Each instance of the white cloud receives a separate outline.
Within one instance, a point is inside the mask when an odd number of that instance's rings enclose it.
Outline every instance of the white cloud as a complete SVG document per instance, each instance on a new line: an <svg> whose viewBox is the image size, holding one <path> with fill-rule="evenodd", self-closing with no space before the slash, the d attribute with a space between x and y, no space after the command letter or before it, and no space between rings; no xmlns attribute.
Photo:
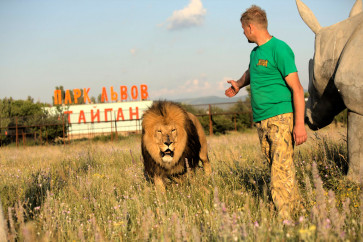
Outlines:
<svg viewBox="0 0 363 242"><path fill-rule="evenodd" d="M196 26L198 26L202 24L204 20L204 16L206 15L206 9L204 9L201 0L190 0L189 5L187 6L183 9L174 11L172 15L167 21L168 25L167 27L169 30L173 30L191 27Z"/></svg>
<svg viewBox="0 0 363 242"><path fill-rule="evenodd" d="M137 51L137 49L133 48L130 50L130 52L134 57L136 55Z"/></svg>

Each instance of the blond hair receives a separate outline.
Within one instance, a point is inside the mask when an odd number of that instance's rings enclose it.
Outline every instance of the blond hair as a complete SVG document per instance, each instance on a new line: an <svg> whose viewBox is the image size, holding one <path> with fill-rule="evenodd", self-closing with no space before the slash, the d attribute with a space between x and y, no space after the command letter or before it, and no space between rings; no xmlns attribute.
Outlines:
<svg viewBox="0 0 363 242"><path fill-rule="evenodd" d="M252 22L262 27L267 29L268 25L268 22L265 10L261 9L261 8L255 5L253 5L249 8L242 14L240 19L241 23L243 23L248 24Z"/></svg>

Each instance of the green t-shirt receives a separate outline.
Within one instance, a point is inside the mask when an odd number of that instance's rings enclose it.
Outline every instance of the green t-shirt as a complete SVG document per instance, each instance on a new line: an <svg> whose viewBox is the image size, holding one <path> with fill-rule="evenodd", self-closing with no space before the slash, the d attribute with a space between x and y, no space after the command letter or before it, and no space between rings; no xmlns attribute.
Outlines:
<svg viewBox="0 0 363 242"><path fill-rule="evenodd" d="M293 112L292 93L284 78L291 73L297 72L297 69L295 65L294 54L290 47L284 42L274 37L268 41L268 42L260 46L255 47L252 51L250 57L250 64L249 68L250 72L251 98L251 102L253 113L253 118L254 122L260 121L277 115L286 113Z"/></svg>

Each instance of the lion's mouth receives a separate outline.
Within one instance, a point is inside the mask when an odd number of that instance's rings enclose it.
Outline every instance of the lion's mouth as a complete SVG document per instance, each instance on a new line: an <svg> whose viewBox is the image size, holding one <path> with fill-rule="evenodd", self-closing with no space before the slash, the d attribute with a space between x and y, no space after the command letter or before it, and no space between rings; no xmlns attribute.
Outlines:
<svg viewBox="0 0 363 242"><path fill-rule="evenodd" d="M163 153L163 151L159 152L161 153L161 157L169 156L172 157L174 156L174 152L169 149L165 150Z"/></svg>

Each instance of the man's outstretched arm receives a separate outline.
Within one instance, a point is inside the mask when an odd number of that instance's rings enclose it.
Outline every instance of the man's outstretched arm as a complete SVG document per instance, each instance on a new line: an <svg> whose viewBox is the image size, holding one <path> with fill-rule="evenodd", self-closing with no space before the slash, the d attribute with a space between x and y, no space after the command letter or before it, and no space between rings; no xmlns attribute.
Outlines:
<svg viewBox="0 0 363 242"><path fill-rule="evenodd" d="M246 86L250 84L250 77L249 68L242 76L238 81L230 80L226 81L231 84L231 88L230 86L225 92L225 95L228 97L232 97L236 95L239 91L241 89Z"/></svg>

